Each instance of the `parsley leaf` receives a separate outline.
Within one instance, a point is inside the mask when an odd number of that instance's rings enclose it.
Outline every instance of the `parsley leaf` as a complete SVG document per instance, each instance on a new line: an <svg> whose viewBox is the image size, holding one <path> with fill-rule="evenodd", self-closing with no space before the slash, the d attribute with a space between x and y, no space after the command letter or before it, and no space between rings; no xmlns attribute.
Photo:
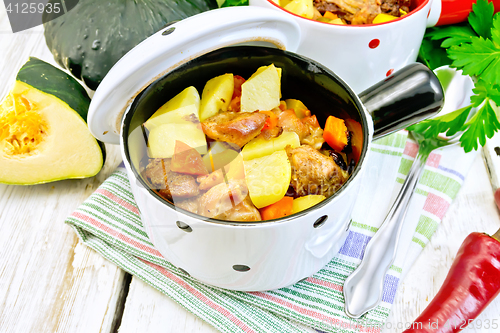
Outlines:
<svg viewBox="0 0 500 333"><path fill-rule="evenodd" d="M444 115L425 120L413 125L408 128L409 131L415 132L423 134L425 138L430 138L437 137L441 133L446 133L447 137L455 134L462 129L473 106L468 106L463 108L462 108Z"/></svg>
<svg viewBox="0 0 500 333"><path fill-rule="evenodd" d="M494 43L496 43L498 46L500 43L500 17L497 13L494 18L493 21L493 25L491 31L491 37Z"/></svg>
<svg viewBox="0 0 500 333"><path fill-rule="evenodd" d="M500 55L500 13L494 14L494 4L486 0L478 0L472 7L473 11L469 15L467 23L429 29L425 35L419 54L419 59L429 65L445 64L451 62L450 66L462 70L464 74L474 76L476 81L471 100L471 105L447 114L423 121L408 128L411 131L422 134L429 139L444 133L448 136L461 132L460 143L466 153L476 148L480 145L484 145L487 138L491 138L500 128L500 122L498 118L500 114ZM439 50L432 50L430 46L435 46L437 41L442 41ZM443 57L442 51L446 51L447 59Z"/></svg>
<svg viewBox="0 0 500 333"><path fill-rule="evenodd" d="M472 7L473 11L469 14L468 21L471 26L478 35L486 39L491 38L491 30L493 23L494 6L493 2L489 2L486 0L478 0Z"/></svg>
<svg viewBox="0 0 500 333"><path fill-rule="evenodd" d="M475 34L472 28L468 25L455 25L439 28L431 28L430 31L425 34L425 37L428 37L433 40L439 40L444 39L441 45L442 48L447 48L453 45L459 45L462 43L470 43L472 38Z"/></svg>
<svg viewBox="0 0 500 333"><path fill-rule="evenodd" d="M249 0L226 0L221 4L218 6L223 7L240 6L245 6L249 4Z"/></svg>
<svg viewBox="0 0 500 333"><path fill-rule="evenodd" d="M478 149L478 142L483 147L486 142L486 137L491 138L500 127L500 122L498 121L496 113L491 104L490 99L486 99L482 107L477 112L465 125L467 128L460 138L461 144L465 151L466 152Z"/></svg>
<svg viewBox="0 0 500 333"><path fill-rule="evenodd" d="M485 39L481 37L473 37L471 44L462 44L459 46L451 46L448 50L449 57L453 60L452 67L462 69L465 74L473 76L479 76L486 81L493 83L500 83L500 45L495 43L490 39ZM497 21L499 17L497 16Z"/></svg>
<svg viewBox="0 0 500 333"><path fill-rule="evenodd" d="M421 45L418 56L418 60L424 64L431 69L435 69L442 66L447 65L451 65L452 61L448 56L445 49L440 47L440 42L429 39L424 39Z"/></svg>
<svg viewBox="0 0 500 333"><path fill-rule="evenodd" d="M486 98L490 98L498 105L500 105L500 87L497 85L492 85L486 82L481 78L475 83L473 91L475 95L471 96L471 102L474 107L479 107Z"/></svg>

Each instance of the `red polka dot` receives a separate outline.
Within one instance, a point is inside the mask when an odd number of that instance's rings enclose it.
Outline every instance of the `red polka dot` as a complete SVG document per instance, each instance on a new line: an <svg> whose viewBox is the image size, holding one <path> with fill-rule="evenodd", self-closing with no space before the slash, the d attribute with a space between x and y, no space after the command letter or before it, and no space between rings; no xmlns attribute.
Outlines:
<svg viewBox="0 0 500 333"><path fill-rule="evenodd" d="M431 10L429 9L427 16L427 18L429 18Z"/></svg>
<svg viewBox="0 0 500 333"><path fill-rule="evenodd" d="M395 69L391 69L387 71L386 75L387 77L391 75L392 75L392 74L394 70Z"/></svg>
<svg viewBox="0 0 500 333"><path fill-rule="evenodd" d="M369 47L372 49L374 49L379 46L380 42L380 40L378 39L374 39L369 42Z"/></svg>

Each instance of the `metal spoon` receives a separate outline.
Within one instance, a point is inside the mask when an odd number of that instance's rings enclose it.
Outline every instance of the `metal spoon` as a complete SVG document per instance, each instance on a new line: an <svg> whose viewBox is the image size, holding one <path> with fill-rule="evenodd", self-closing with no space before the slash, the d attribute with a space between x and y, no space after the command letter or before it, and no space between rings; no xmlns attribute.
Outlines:
<svg viewBox="0 0 500 333"><path fill-rule="evenodd" d="M410 200L426 163L428 156L434 149L455 144L459 142L458 138L460 133L448 138L440 138L424 139L421 134L410 133L417 141L419 145L418 153L405 181L394 203L378 231L367 245L362 262L358 267L345 281L343 290L345 301L345 313L352 318L358 318L378 305L382 298L383 284L386 273L394 261L402 227L409 205ZM443 86L445 93L445 103L440 115L450 112L470 104L470 98L474 84L469 76L465 76L453 69L446 66L434 70Z"/></svg>

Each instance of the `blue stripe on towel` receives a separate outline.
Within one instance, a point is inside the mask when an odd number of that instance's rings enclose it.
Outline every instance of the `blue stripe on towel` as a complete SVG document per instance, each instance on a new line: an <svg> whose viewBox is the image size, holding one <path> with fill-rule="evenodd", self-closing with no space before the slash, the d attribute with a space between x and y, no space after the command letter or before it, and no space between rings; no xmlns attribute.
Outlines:
<svg viewBox="0 0 500 333"><path fill-rule="evenodd" d="M394 301L398 285L400 279L392 275L388 274L385 276L383 293L382 297L382 301L392 304Z"/></svg>
<svg viewBox="0 0 500 333"><path fill-rule="evenodd" d="M364 250L367 244L372 237L359 233L350 231L345 242L339 252L344 255L358 259L362 259L364 252Z"/></svg>

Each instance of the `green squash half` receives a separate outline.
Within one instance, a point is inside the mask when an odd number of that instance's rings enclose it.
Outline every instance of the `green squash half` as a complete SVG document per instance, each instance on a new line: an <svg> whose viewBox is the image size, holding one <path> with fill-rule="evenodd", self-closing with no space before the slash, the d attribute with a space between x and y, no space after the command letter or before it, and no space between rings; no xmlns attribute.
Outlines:
<svg viewBox="0 0 500 333"><path fill-rule="evenodd" d="M24 185L37 184L72 178L84 178L96 175L102 168L105 157L104 145L96 140L90 132L85 121L90 101L85 89L74 79L64 72L47 63L35 58L31 58L20 70L13 87L0 105L0 183Z"/></svg>
<svg viewBox="0 0 500 333"><path fill-rule="evenodd" d="M105 76L114 64L130 50L145 39L158 31L168 24L217 7L216 0L81 0L64 15L55 12L43 14L45 40L57 63L62 67L67 69L78 79L83 81L90 89L95 90ZM60 0L50 0L50 3L56 3ZM164 43L168 43L167 36Z"/></svg>

